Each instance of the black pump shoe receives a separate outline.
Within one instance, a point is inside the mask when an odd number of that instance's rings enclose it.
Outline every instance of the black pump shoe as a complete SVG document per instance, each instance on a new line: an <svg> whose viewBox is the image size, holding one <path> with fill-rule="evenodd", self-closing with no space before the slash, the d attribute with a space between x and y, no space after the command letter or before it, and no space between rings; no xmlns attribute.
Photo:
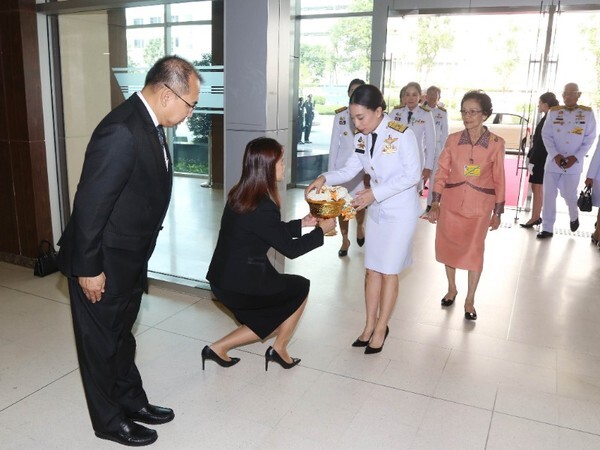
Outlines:
<svg viewBox="0 0 600 450"><path fill-rule="evenodd" d="M457 294L457 292L454 297L450 299L445 297L441 299L441 306L446 307L451 306L454 302L456 298Z"/></svg>
<svg viewBox="0 0 600 450"><path fill-rule="evenodd" d="M296 358L292 358L292 363L287 362L274 350L271 345L267 350L265 354L265 371L269 370L268 369L268 364L270 361L275 362L285 369L289 369L299 364L302 359Z"/></svg>
<svg viewBox="0 0 600 450"><path fill-rule="evenodd" d="M385 339L386 340L389 333L389 328L390 327L386 326L386 330L384 338L384 340L381 346L377 348L374 348L369 345L366 346L364 353L367 354L373 354L381 352L385 343Z"/></svg>
<svg viewBox="0 0 600 450"><path fill-rule="evenodd" d="M206 359L214 361L222 367L230 367L236 364L240 361L241 358L233 357L228 361L223 359L208 346L205 346L202 351L201 355L202 359L202 369L205 370L205 361Z"/></svg>
<svg viewBox="0 0 600 450"><path fill-rule="evenodd" d="M344 257L347 256L348 252L347 250L339 250L338 252L338 256L340 257Z"/></svg>
<svg viewBox="0 0 600 450"><path fill-rule="evenodd" d="M539 218L535 221L530 223L529 222L522 224L520 224L520 227L528 229L541 224L543 219Z"/></svg>
<svg viewBox="0 0 600 450"><path fill-rule="evenodd" d="M362 247L363 246L365 242L365 238L364 237L362 238L358 238L358 236L356 240L358 245L360 247Z"/></svg>
<svg viewBox="0 0 600 450"><path fill-rule="evenodd" d="M465 318L466 320L475 321L477 318L477 314L475 309L474 308L472 313L470 312L465 311Z"/></svg>
<svg viewBox="0 0 600 450"><path fill-rule="evenodd" d="M369 343L370 339L365 341L361 340L358 338L352 343L352 347L367 347Z"/></svg>

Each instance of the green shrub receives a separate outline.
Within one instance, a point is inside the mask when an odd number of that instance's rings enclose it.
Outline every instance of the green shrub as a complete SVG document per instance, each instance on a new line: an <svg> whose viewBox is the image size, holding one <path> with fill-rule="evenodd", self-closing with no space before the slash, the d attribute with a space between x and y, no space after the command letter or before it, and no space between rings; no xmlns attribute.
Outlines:
<svg viewBox="0 0 600 450"><path fill-rule="evenodd" d="M200 164L196 162L184 161L178 161L174 166L174 171L179 173L202 174L208 174L208 166L205 164Z"/></svg>
<svg viewBox="0 0 600 450"><path fill-rule="evenodd" d="M315 110L321 115L333 115L335 114L335 110L339 108L341 106L335 105L325 105L317 104Z"/></svg>

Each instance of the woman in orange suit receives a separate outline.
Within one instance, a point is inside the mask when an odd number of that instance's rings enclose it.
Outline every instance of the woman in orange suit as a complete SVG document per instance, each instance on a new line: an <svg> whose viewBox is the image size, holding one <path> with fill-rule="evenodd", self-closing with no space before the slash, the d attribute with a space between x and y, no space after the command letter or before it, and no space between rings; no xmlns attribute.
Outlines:
<svg viewBox="0 0 600 450"><path fill-rule="evenodd" d="M445 265L448 282L448 291L441 301L442 307L452 306L458 293L455 278L457 268L468 270L468 289L464 304L465 320L477 320L477 315L474 305L476 289L480 278L483 266L484 243L488 229L495 230L500 226L505 200L505 184L504 163L505 143L502 138L490 132L483 124L492 113L492 103L490 97L482 91L469 91L463 97L460 110L465 130L450 135L440 156L433 189L432 206L428 217L431 223L437 223L435 251L437 260Z"/></svg>

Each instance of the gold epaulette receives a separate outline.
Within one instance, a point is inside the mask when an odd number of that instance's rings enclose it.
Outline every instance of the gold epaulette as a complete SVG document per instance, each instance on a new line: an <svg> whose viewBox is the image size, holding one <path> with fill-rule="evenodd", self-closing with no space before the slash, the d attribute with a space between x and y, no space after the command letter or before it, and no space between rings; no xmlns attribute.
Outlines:
<svg viewBox="0 0 600 450"><path fill-rule="evenodd" d="M585 111L592 111L592 108L587 106L579 105L579 108Z"/></svg>
<svg viewBox="0 0 600 450"><path fill-rule="evenodd" d="M428 112L432 111L431 110L428 106L429 105L421 105L423 104L419 105L422 109Z"/></svg>
<svg viewBox="0 0 600 450"><path fill-rule="evenodd" d="M353 132L354 136L355 135L360 133L358 129L355 128Z"/></svg>
<svg viewBox="0 0 600 450"><path fill-rule="evenodd" d="M407 125L398 122L391 120L393 121L388 122L388 128L391 128L402 133L404 133L408 127Z"/></svg>
<svg viewBox="0 0 600 450"><path fill-rule="evenodd" d="M393 107L392 110L395 109L399 109L403 107L401 105L397 105Z"/></svg>
<svg viewBox="0 0 600 450"><path fill-rule="evenodd" d="M551 111L555 111L563 109L565 107L562 105L557 105L550 108Z"/></svg>
<svg viewBox="0 0 600 450"><path fill-rule="evenodd" d="M335 110L335 114L337 114L344 111L348 109L348 106L343 106L345 107L341 107Z"/></svg>
<svg viewBox="0 0 600 450"><path fill-rule="evenodd" d="M437 108L444 112L446 112L448 111L444 108L446 107L440 106L438 104Z"/></svg>

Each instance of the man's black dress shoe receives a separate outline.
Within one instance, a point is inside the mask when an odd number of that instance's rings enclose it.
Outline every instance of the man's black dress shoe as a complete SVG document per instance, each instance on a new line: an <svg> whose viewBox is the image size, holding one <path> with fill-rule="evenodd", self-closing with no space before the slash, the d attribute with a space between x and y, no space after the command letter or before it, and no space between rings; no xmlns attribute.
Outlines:
<svg viewBox="0 0 600 450"><path fill-rule="evenodd" d="M574 232L579 228L579 222L578 217L575 221L571 221L570 224L570 229L573 233Z"/></svg>
<svg viewBox="0 0 600 450"><path fill-rule="evenodd" d="M134 422L128 419L124 419L119 426L119 430L111 433L95 431L95 435L100 438L113 441L126 446L144 446L152 444L157 440L158 436L156 431L145 427Z"/></svg>
<svg viewBox="0 0 600 450"><path fill-rule="evenodd" d="M154 425L164 424L173 420L175 416L172 409L149 404L136 412L127 414L128 418L134 421Z"/></svg>
<svg viewBox="0 0 600 450"><path fill-rule="evenodd" d="M537 239L544 239L553 237L553 233L545 231L541 231L536 235Z"/></svg>

